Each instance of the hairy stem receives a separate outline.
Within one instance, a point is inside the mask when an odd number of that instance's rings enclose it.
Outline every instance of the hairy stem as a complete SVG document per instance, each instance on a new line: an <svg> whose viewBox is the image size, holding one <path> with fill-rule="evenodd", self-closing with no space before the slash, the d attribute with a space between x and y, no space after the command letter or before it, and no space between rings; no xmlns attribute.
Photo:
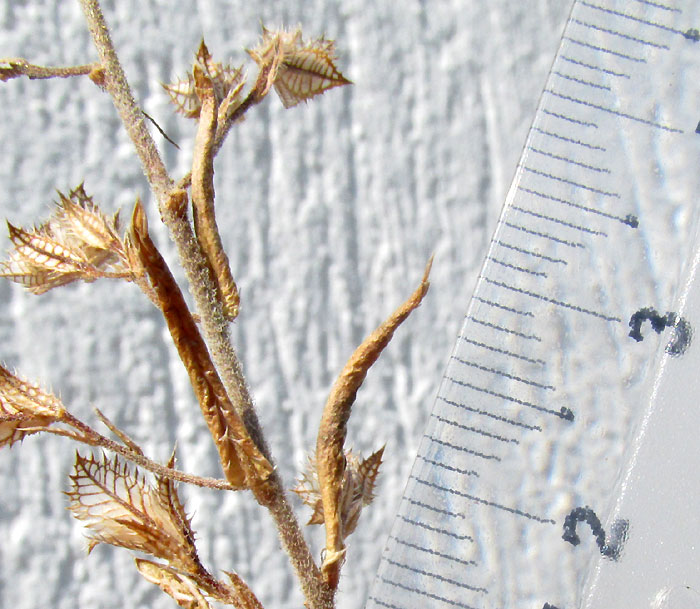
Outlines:
<svg viewBox="0 0 700 609"><path fill-rule="evenodd" d="M92 37L105 72L105 86L135 147L150 185L156 195L162 219L168 228L175 243L201 320L201 329L228 395L244 421L252 438L262 453L274 464L263 436L239 360L231 343L227 324L219 300L209 298L215 291L204 259L186 215L178 201L182 201L182 192L175 189L150 134L145 125L143 114L135 101L111 40L98 0L80 0ZM289 555L310 609L331 609L333 605L332 595L321 579L310 551L287 499L283 484L274 472L266 485L267 496L264 501L277 525L282 544Z"/></svg>

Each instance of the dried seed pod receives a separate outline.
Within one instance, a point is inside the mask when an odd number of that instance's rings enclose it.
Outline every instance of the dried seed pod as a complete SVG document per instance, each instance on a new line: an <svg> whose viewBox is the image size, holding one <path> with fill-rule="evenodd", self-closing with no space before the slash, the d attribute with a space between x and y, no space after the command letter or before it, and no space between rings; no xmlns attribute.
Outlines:
<svg viewBox="0 0 700 609"><path fill-rule="evenodd" d="M110 461L103 457L100 461L93 457L85 458L76 452L75 472L71 475L72 489L67 494L70 499L69 509L77 519L85 521L85 525L91 532L89 551L101 542L145 552L168 561L170 565L187 573L198 573L203 570L193 542L194 536L172 481L162 478L158 478L158 487L152 488L136 470L133 474L127 466L117 455Z"/></svg>
<svg viewBox="0 0 700 609"><path fill-rule="evenodd" d="M262 39L258 46L247 51L262 70L271 68L267 80L275 89L285 107L289 108L320 94L333 87L351 84L340 72L335 65L336 59L334 41L322 38L306 43L302 40L302 33L299 27L292 33L284 30L272 31L263 27Z"/></svg>
<svg viewBox="0 0 700 609"><path fill-rule="evenodd" d="M383 447L365 459L348 450L345 454L346 465L340 493L340 518L344 538L348 537L356 528L362 509L370 504L374 498L374 490L384 449ZM314 510L307 524L324 524L324 514L315 457L311 457L309 462L307 470L299 481L298 486L293 490L301 497L303 502Z"/></svg>
<svg viewBox="0 0 700 609"><path fill-rule="evenodd" d="M0 263L0 277L5 277L23 285L35 294L41 294L55 287L79 280L90 282L102 277L121 278L138 282L140 270L131 266L124 242L119 235L119 218L117 213L111 218L104 215L85 191L82 184L66 196L59 192L60 201L50 219L40 226L28 231L8 223L10 239L15 247L10 252L8 261Z"/></svg>
<svg viewBox="0 0 700 609"><path fill-rule="evenodd" d="M178 113L182 114L187 118L199 118L202 102L197 92L194 74L194 69L198 69L204 73L212 83L218 106L220 103L225 115L230 115L241 102L241 92L245 81L243 75L241 67L235 68L215 62L211 56L203 40L198 50L193 70L183 79L179 79L173 83L162 85L169 95Z"/></svg>
<svg viewBox="0 0 700 609"><path fill-rule="evenodd" d="M61 421L66 413L64 406L58 398L52 394L43 391L36 385L23 381L0 365L0 447L7 445L12 446L15 442L23 440L27 435L41 431L54 423Z"/></svg>

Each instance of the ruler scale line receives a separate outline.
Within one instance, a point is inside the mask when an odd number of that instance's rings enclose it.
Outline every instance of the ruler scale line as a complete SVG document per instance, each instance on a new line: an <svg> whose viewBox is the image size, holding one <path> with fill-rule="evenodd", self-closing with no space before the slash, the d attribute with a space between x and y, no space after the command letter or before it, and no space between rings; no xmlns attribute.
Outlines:
<svg viewBox="0 0 700 609"><path fill-rule="evenodd" d="M416 482L433 488L440 491L462 497L471 501L511 513L544 524L556 524L556 520L546 518L507 506L460 491L456 489L445 487L432 482L412 477Z"/></svg>
<svg viewBox="0 0 700 609"><path fill-rule="evenodd" d="M443 423L482 435L496 440L501 442L519 444L519 440L502 436L480 429L462 424L433 413L431 417Z"/></svg>
<svg viewBox="0 0 700 609"><path fill-rule="evenodd" d="M483 277L484 280L491 284L502 288L520 293L547 302L582 313L596 317L612 322L622 322L621 318L615 316L611 316L586 308L559 300L521 288L507 284L503 282L493 280L487 277Z"/></svg>
<svg viewBox="0 0 700 609"><path fill-rule="evenodd" d="M438 395L438 399L452 406L472 412L481 415L486 416L513 426L533 431L543 431L540 426L528 424L518 421L484 410L477 409L466 404L455 402ZM444 379L459 384L464 384L448 376ZM472 386L468 386L479 391L483 391L483 389ZM499 394L495 397L501 397Z"/></svg>
<svg viewBox="0 0 700 609"><path fill-rule="evenodd" d="M462 381L450 376L446 376L445 378L458 385L472 389L478 392L518 404L540 412L556 416L560 418L573 419L573 415L568 410L558 411L554 410L511 396L482 387L473 384L466 381Z"/></svg>
<svg viewBox="0 0 700 609"><path fill-rule="evenodd" d="M464 365L473 367L492 374L513 380L542 389L551 391L556 390L554 386L537 382L507 373L504 371L465 360L457 356L450 358Z"/></svg>

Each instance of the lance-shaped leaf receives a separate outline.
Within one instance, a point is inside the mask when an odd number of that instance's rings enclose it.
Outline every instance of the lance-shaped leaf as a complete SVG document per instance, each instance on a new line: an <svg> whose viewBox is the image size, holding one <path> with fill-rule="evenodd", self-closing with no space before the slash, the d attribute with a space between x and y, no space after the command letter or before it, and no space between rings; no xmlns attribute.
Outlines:
<svg viewBox="0 0 700 609"><path fill-rule="evenodd" d="M65 408L57 397L41 390L38 386L22 380L0 365L0 447L13 444L31 433L36 433L61 420L65 414Z"/></svg>
<svg viewBox="0 0 700 609"><path fill-rule="evenodd" d="M321 38L307 43L303 42L301 29L290 32L284 30L272 31L263 27L262 40L256 48L247 51L262 70L274 66L268 77L286 108L294 106L334 87L350 84L335 65L337 60L334 41Z"/></svg>
<svg viewBox="0 0 700 609"><path fill-rule="evenodd" d="M137 568L143 577L148 581L158 586L175 600L179 606L189 609L211 609L211 606L195 582L190 578L168 567L148 560L135 558Z"/></svg>
<svg viewBox="0 0 700 609"><path fill-rule="evenodd" d="M130 237L148 275L177 350L190 378L191 383L206 422L216 445L224 472L229 483L238 488L254 487L268 479L273 470L272 465L256 445L249 433L242 418L236 411L215 368L206 345L188 308L183 296L168 267L149 236L146 217L141 204L137 202L134 208Z"/></svg>
<svg viewBox="0 0 700 609"><path fill-rule="evenodd" d="M66 196L59 192L60 200L51 218L39 227L27 230L8 224L10 239L14 247L9 253L8 261L0 263L0 275L22 284L35 294L41 294L53 288L79 280L91 282L101 277L114 277L136 280L140 270L131 267L128 254L118 233L119 223L118 214L110 218L103 214L80 185Z"/></svg>
<svg viewBox="0 0 700 609"><path fill-rule="evenodd" d="M76 453L74 472L71 476L72 488L67 494L70 499L69 508L77 519L85 521L85 525L90 531L89 551L100 542L145 552L166 560L174 567L187 573L198 573L202 571L193 541L193 535L173 487L161 480L157 488L150 486L136 470L132 473L127 465L116 455L111 461L103 457L100 461L93 457L85 458Z"/></svg>
<svg viewBox="0 0 700 609"><path fill-rule="evenodd" d="M340 494L340 517L344 538L348 537L356 528L362 509L370 504L375 497L374 490L384 449L383 447L365 459L348 450L345 454L346 464ZM313 509L313 513L307 524L324 524L325 520L315 457L311 457L309 462L307 470L299 481L298 485L294 490L301 498L304 503Z"/></svg>
<svg viewBox="0 0 700 609"><path fill-rule="evenodd" d="M323 412L316 444L316 464L322 502L326 533L326 551L322 567L322 573L327 584L333 589L337 588L340 570L345 554L344 540L348 532L344 529L343 510L346 499L343 495L343 488L347 467L347 462L343 449L347 431L347 424L356 395L369 369L390 341L395 331L399 326L421 302L429 287L428 277L432 263L432 257L426 267L421 283L408 300L401 305L392 315L364 340L351 356L332 388Z"/></svg>
<svg viewBox="0 0 700 609"><path fill-rule="evenodd" d="M241 101L240 96L244 83L244 79L241 67L235 68L214 61L203 40L196 55L195 68L183 79L179 79L173 83L162 85L169 95L178 112L187 118L199 118L202 102L196 88L194 69L198 69L206 75L212 83L217 102L223 114L222 119L232 113Z"/></svg>

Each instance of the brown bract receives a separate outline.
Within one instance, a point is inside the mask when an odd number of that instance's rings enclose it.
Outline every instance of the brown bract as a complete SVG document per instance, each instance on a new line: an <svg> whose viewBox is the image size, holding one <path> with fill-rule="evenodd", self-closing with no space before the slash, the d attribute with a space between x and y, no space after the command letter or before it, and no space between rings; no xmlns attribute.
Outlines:
<svg viewBox="0 0 700 609"><path fill-rule="evenodd" d="M392 315L364 340L351 356L332 388L323 412L316 444L316 466L326 531L326 546L322 570L325 581L333 589L337 588L340 570L345 554L344 540L355 526L360 510L347 510L348 503L347 480L348 461L344 452L347 424L356 395L370 368L390 341L396 329L421 302L429 287L428 277L432 263L432 257L426 267L421 283L408 300L403 303ZM377 470L381 458L381 452L379 454L369 470Z"/></svg>

